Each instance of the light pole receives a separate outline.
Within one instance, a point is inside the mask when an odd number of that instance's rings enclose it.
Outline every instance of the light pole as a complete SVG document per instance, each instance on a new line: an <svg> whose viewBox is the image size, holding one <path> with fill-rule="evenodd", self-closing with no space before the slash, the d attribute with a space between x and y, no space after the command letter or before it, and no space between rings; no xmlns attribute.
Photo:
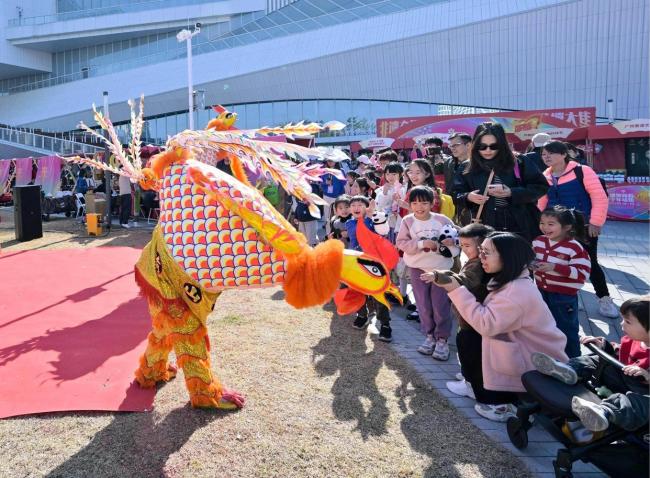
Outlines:
<svg viewBox="0 0 650 478"><path fill-rule="evenodd" d="M106 213L106 226L109 233L111 229L112 217L112 176L110 171L106 170L104 174L106 184L105 188L107 212ZM104 108L103 113L105 118L109 121L109 95L108 91L103 91L103 100ZM104 162L108 165L110 165L110 150L106 144L104 151ZM108 142L110 141L108 131L105 131L105 136Z"/></svg>
<svg viewBox="0 0 650 478"><path fill-rule="evenodd" d="M178 42L186 41L187 49L187 62L188 84L188 94L189 116L189 129L194 130L194 122L193 113L194 109L193 100L193 89L192 66L192 48L191 41L192 37L200 33L201 23L196 23L193 31L186 29L182 30L176 35Z"/></svg>

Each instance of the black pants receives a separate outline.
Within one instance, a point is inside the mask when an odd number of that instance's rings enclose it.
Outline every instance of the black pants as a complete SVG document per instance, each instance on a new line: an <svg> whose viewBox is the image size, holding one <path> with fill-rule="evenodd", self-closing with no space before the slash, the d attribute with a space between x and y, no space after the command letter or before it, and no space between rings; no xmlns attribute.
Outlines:
<svg viewBox="0 0 650 478"><path fill-rule="evenodd" d="M129 219L131 211L131 194L126 194L124 195L120 195L120 224L128 224Z"/></svg>
<svg viewBox="0 0 650 478"><path fill-rule="evenodd" d="M597 297L601 298L605 296L609 296L609 293L605 276L603 271L598 262L597 251L598 237L591 237L586 243L582 243L588 253L591 261L591 267L590 280L595 290Z"/></svg>
<svg viewBox="0 0 650 478"><path fill-rule="evenodd" d="M478 403L496 405L515 402L517 395L511 392L495 391L485 389L483 385L482 364L482 338L480 334L473 329L468 327L459 329L456 338L456 343L459 359L461 363L461 372L466 380L471 384Z"/></svg>
<svg viewBox="0 0 650 478"><path fill-rule="evenodd" d="M357 313L358 316L364 317L368 317L373 308L377 315L377 318L382 325L389 325L390 320L390 316L389 309L384 305L379 302L372 297L368 295L366 301L364 305Z"/></svg>
<svg viewBox="0 0 650 478"><path fill-rule="evenodd" d="M648 385L644 384L640 378L626 375L620 370L613 366L606 366L600 379L602 384L609 388L612 392L624 394L629 391L643 395L648 395ZM586 381L592 378L597 370L601 359L598 355L592 354L571 358L567 364L576 371L580 381Z"/></svg>

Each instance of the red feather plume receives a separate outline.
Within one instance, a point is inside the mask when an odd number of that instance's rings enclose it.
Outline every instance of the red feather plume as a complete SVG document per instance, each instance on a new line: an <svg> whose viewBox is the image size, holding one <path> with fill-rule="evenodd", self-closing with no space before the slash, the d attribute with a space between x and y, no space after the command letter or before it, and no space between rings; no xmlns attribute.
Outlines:
<svg viewBox="0 0 650 478"><path fill-rule="evenodd" d="M363 252L380 259L389 271L395 268L399 259L399 255L397 249L391 242L379 235L369 230L364 220L358 220L356 235Z"/></svg>

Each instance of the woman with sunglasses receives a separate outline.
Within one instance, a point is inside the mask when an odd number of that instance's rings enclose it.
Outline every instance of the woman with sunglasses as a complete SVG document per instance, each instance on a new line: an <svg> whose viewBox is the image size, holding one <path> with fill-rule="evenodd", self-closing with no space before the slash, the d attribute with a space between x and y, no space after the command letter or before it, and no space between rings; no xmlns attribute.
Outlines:
<svg viewBox="0 0 650 478"><path fill-rule="evenodd" d="M542 159L548 167L543 173L550 186L546 194L537 202L540 210L558 205L577 209L584 214L587 226L585 248L589 254L591 262L591 270L590 279L599 300L599 314L605 317L612 318L619 318L619 309L613 302L610 296L605 276L599 264L597 255L598 237L607 217L608 205L608 197L596 173L589 167L571 160L567 144L559 141L551 141L544 144L541 154ZM582 181L577 177L582 172Z"/></svg>
<svg viewBox="0 0 650 478"><path fill-rule="evenodd" d="M453 190L453 196L458 209L467 207L475 219L481 204L483 207L480 222L493 227L497 231L513 232L521 235L530 241L539 234L539 212L536 206L537 201L547 192L548 185L544 177L535 165L522 158L516 159L509 146L504 129L500 124L487 122L478 126L473 137L469 164L463 173L456 175ZM494 175L485 195L483 194L492 170Z"/></svg>

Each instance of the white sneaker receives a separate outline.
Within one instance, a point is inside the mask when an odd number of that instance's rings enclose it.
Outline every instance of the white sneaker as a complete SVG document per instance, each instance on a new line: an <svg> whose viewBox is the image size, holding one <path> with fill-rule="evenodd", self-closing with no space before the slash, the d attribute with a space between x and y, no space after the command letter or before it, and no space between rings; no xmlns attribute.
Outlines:
<svg viewBox="0 0 650 478"><path fill-rule="evenodd" d="M610 296L605 296L599 299L599 311L600 315L610 318L619 318L620 314L619 313L619 309L614 303Z"/></svg>
<svg viewBox="0 0 650 478"><path fill-rule="evenodd" d="M120 224L121 227L126 229L130 229L130 225L128 224Z"/></svg>
<svg viewBox="0 0 650 478"><path fill-rule="evenodd" d="M417 350L420 353L424 355L430 355L433 353L434 347L434 342L432 337L427 337L423 343L423 344L418 347Z"/></svg>
<svg viewBox="0 0 650 478"><path fill-rule="evenodd" d="M582 423L587 429L594 432L603 431L607 429L609 425L605 410L602 406L583 399L575 395L572 399L572 410Z"/></svg>
<svg viewBox="0 0 650 478"><path fill-rule="evenodd" d="M448 361L450 353L449 348L446 339L438 339L436 342L434 352L433 350L432 357L435 359L441 361Z"/></svg>
<svg viewBox="0 0 650 478"><path fill-rule="evenodd" d="M374 335L379 335L380 332L378 326L378 320L374 317L373 317L370 324L367 329L369 334Z"/></svg>
<svg viewBox="0 0 650 478"><path fill-rule="evenodd" d="M571 385L576 384L578 377L574 369L568 365L554 359L546 354L539 352L534 352L531 356L531 360L537 371L541 373L552 377L566 384Z"/></svg>
<svg viewBox="0 0 650 478"><path fill-rule="evenodd" d="M465 379L461 372L457 372L455 375L456 380L460 381L464 381Z"/></svg>
<svg viewBox="0 0 650 478"><path fill-rule="evenodd" d="M462 381L452 381L446 382L446 386L448 390L457 395L461 396L465 396L474 399L476 399L475 395L472 388L470 384L464 380Z"/></svg>
<svg viewBox="0 0 650 478"><path fill-rule="evenodd" d="M497 422L506 422L511 417L516 417L516 408L511 404L507 404L493 405L477 403L474 408L479 415L489 420Z"/></svg>

